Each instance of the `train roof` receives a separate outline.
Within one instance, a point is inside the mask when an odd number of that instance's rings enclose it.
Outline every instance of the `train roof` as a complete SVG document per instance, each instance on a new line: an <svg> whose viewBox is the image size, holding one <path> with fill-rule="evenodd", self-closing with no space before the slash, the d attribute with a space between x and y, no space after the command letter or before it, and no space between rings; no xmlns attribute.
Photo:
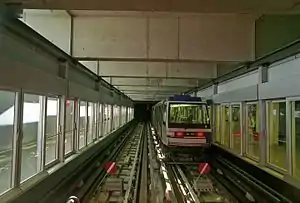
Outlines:
<svg viewBox="0 0 300 203"><path fill-rule="evenodd" d="M187 95L179 95L175 96L172 96L167 99L169 101L196 101L200 102L203 100L199 97L194 97Z"/></svg>

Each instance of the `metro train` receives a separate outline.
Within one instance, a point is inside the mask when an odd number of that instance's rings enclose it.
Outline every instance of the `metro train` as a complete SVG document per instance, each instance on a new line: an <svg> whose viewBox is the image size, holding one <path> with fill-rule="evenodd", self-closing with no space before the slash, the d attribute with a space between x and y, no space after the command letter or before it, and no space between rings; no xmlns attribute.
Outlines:
<svg viewBox="0 0 300 203"><path fill-rule="evenodd" d="M187 152L208 148L211 144L212 136L212 131L210 122L209 111L209 107L210 101L204 101L198 97L193 97L184 95L170 97L156 104L152 109L152 124L162 144L163 151L167 154L173 152Z"/></svg>

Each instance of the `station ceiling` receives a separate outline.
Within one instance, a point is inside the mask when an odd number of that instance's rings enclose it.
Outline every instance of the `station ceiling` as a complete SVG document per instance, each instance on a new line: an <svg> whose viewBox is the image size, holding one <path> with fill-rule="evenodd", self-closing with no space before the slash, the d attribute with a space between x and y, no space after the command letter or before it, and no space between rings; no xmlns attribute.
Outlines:
<svg viewBox="0 0 300 203"><path fill-rule="evenodd" d="M226 13L230 12L239 13L247 13L260 12L264 13L269 12L285 12L296 8L299 4L299 0L83 0L85 1L79 0L3 0L6 2L22 2L26 8L60 9L71 10L101 10L124 11L155 11L178 12L208 13Z"/></svg>
<svg viewBox="0 0 300 203"><path fill-rule="evenodd" d="M65 31L65 36L72 32L70 44L65 44L66 51L94 72L129 96L134 100L160 100L170 95L178 94L203 85L208 81L236 68L238 64L248 61L254 60L254 34L255 30L254 25L255 20L265 13L292 13L299 9L299 0L293 0L162 0L32 0L3 0L7 2L21 2L24 9L42 9L28 12L26 17L31 19L34 27L38 27L48 19L44 16L50 15L61 18L61 12L54 13L50 11L47 15L44 9L61 9L73 17L72 27ZM65 28L54 30L48 24L47 32L59 32L54 34L58 39L58 44L62 44L67 40L63 40L61 33ZM51 20L54 26L59 25Z"/></svg>

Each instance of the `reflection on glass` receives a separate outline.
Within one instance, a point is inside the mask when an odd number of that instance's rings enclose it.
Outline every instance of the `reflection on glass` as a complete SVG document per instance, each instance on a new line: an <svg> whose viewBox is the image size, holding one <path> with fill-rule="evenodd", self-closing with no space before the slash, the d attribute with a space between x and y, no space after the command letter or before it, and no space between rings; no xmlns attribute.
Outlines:
<svg viewBox="0 0 300 203"><path fill-rule="evenodd" d="M93 139L92 135L93 131L92 133L93 121L93 104L90 102L88 102L88 118L87 116L88 122L87 137L87 144L88 144L92 143Z"/></svg>
<svg viewBox="0 0 300 203"><path fill-rule="evenodd" d="M112 114L111 116L112 112L112 106L111 105L107 105L107 134L111 132L112 122L112 116L111 118Z"/></svg>
<svg viewBox="0 0 300 203"><path fill-rule="evenodd" d="M48 97L47 99L46 122L46 132L45 136L46 144L46 154L45 159L46 157L45 163L47 164L57 159L58 157L58 108L58 99L56 98L52 98Z"/></svg>
<svg viewBox="0 0 300 203"><path fill-rule="evenodd" d="M79 136L79 149L80 149L86 145L86 128L87 112L87 102L81 101L80 101L79 118L79 130L78 128Z"/></svg>
<svg viewBox="0 0 300 203"><path fill-rule="evenodd" d="M238 152L236 153L241 153L241 126L240 109L241 109L240 104L235 104L231 105L231 136L233 140L233 151Z"/></svg>
<svg viewBox="0 0 300 203"><path fill-rule="evenodd" d="M24 94L23 118L23 128L22 151L21 175L21 182L28 178L32 176L41 170L41 148L42 142L41 144L43 129L43 124L42 102L43 96L27 94Z"/></svg>
<svg viewBox="0 0 300 203"><path fill-rule="evenodd" d="M98 122L100 121L96 120L100 118L98 117L97 119L97 103L93 103L92 106L92 136L93 142L95 139L96 141L98 137L97 132L97 126L100 126L97 124L99 124Z"/></svg>
<svg viewBox="0 0 300 203"><path fill-rule="evenodd" d="M215 122L216 120L215 124L216 122L216 130L215 128L216 132L215 133L216 137L215 141L220 144L221 142L221 107L222 106L218 105L216 107L216 117Z"/></svg>
<svg viewBox="0 0 300 203"><path fill-rule="evenodd" d="M75 117L74 114L74 101L72 100L67 100L66 103L66 115L65 132L65 154L67 154L72 151L73 151L73 144L74 126Z"/></svg>
<svg viewBox="0 0 300 203"><path fill-rule="evenodd" d="M98 137L104 136L103 135L103 106L101 103L99 106L99 114L97 122L98 124L98 129L99 127L98 132Z"/></svg>
<svg viewBox="0 0 300 203"><path fill-rule="evenodd" d="M292 141L293 139L292 146L293 167L293 176L299 180L300 180L300 101L294 101L296 102L292 102Z"/></svg>
<svg viewBox="0 0 300 203"><path fill-rule="evenodd" d="M246 143L247 141L246 149L246 153L247 155L256 159L258 159L259 155L259 113L258 104L254 103L250 103L252 104L247 104L247 119L246 138Z"/></svg>
<svg viewBox="0 0 300 203"><path fill-rule="evenodd" d="M108 116L108 112L107 107L108 109L107 105L104 105L103 120L103 131L104 135L106 135L108 130L107 122Z"/></svg>
<svg viewBox="0 0 300 203"><path fill-rule="evenodd" d="M122 122L123 126L126 122L126 107L123 107L123 124Z"/></svg>
<svg viewBox="0 0 300 203"><path fill-rule="evenodd" d="M268 139L268 162L280 168L285 169L286 169L286 103L284 102L268 102L268 109L267 107L268 113Z"/></svg>
<svg viewBox="0 0 300 203"><path fill-rule="evenodd" d="M173 123L173 124L177 123L182 124L209 124L209 117L208 113L207 106L206 104L177 104L171 103L169 109L169 123Z"/></svg>
<svg viewBox="0 0 300 203"><path fill-rule="evenodd" d="M117 125L117 114L118 116L117 106L113 106L113 129L112 130L116 129Z"/></svg>
<svg viewBox="0 0 300 203"><path fill-rule="evenodd" d="M109 105L105 105L104 112L104 134L106 135L110 132L111 126L111 117L110 119L111 113L111 106Z"/></svg>
<svg viewBox="0 0 300 203"><path fill-rule="evenodd" d="M116 106L116 125L115 129L117 129L119 127L120 123L120 107L118 106Z"/></svg>
<svg viewBox="0 0 300 203"><path fill-rule="evenodd" d="M15 107L14 109L15 99L15 92L0 91L0 134L1 138L0 145L1 163L0 172L0 194L7 190L11 187L12 165L13 136L14 132L14 115Z"/></svg>
<svg viewBox="0 0 300 203"><path fill-rule="evenodd" d="M221 121L222 131L221 135L222 139L221 140L223 145L230 147L230 118L229 105L222 105L221 108L221 114L222 112Z"/></svg>

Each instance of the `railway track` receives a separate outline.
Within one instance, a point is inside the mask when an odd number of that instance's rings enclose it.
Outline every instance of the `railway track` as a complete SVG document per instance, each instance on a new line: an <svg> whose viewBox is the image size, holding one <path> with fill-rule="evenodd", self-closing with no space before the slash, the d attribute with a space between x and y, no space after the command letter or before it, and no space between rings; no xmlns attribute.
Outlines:
<svg viewBox="0 0 300 203"><path fill-rule="evenodd" d="M154 147L158 163L159 163L162 181L165 189L165 195L164 200L165 202L184 203L197 203L218 202L227 203L238 202L226 189L223 185L218 182L216 178L212 175L200 175L198 169L198 164L190 163L186 164L171 162L165 162L165 158L160 147L159 139L157 138L155 133L152 128L152 136L150 136Z"/></svg>
<svg viewBox="0 0 300 203"><path fill-rule="evenodd" d="M200 175L198 171L198 165L171 165L172 172L176 178L175 183L178 188L182 202L188 202L201 203L214 202L231 203L238 202L234 197L230 195L222 185L211 175Z"/></svg>
<svg viewBox="0 0 300 203"><path fill-rule="evenodd" d="M134 131L131 136L129 136L126 142L120 151L118 151L115 159L112 163L111 169L107 169L112 171L115 166L116 170L113 174L107 173L101 178L98 184L94 189L88 200L84 201L90 203L95 202L99 203L120 202L128 203L131 202L138 202L136 198L143 198L147 197L145 190L148 191L147 182L145 186L140 181L147 181L147 160L144 162L142 161L145 155L147 156L147 144L145 134L147 127L145 124L139 123ZM146 168L146 178L143 178L145 172L141 169ZM138 194L143 190L143 196ZM139 177L141 173L143 176ZM140 188L142 187L147 187L145 188Z"/></svg>
<svg viewBox="0 0 300 203"><path fill-rule="evenodd" d="M221 202L225 203L230 202L238 202L221 183L216 177L214 173L203 175L199 175L198 165L192 162L185 164L173 162L167 162L160 146L160 142L153 129L146 123L139 123L135 129L124 140L122 145L119 145L111 155L111 160L114 165L108 169L114 173L101 173L102 175L98 177L90 191L81 201L81 203L107 203L111 202L134 203L140 202L143 203L162 203L166 202L177 203L204 203ZM111 169L115 167L115 172Z"/></svg>

